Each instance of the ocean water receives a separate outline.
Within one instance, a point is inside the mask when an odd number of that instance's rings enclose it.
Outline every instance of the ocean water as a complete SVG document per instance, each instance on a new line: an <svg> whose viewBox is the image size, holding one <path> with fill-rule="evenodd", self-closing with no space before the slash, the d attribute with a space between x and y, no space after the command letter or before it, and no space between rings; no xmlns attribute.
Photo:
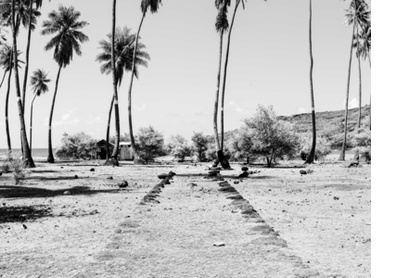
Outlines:
<svg viewBox="0 0 400 278"><path fill-rule="evenodd" d="M35 158L47 158L48 153L48 149L46 148L33 148L32 151L32 157ZM8 153L8 149L0 149L0 158L6 157L7 153ZM21 154L21 149L17 148L19 149L12 149L13 153L13 154L17 155ZM55 153L55 149L53 149L53 154Z"/></svg>

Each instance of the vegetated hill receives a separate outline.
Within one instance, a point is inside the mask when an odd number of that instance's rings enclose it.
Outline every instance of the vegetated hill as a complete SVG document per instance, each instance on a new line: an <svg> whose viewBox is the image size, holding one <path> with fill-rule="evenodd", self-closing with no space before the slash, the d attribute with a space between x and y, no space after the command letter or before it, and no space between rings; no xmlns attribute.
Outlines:
<svg viewBox="0 0 400 278"><path fill-rule="evenodd" d="M317 135L325 137L330 140L336 138L341 135L343 138L344 126L344 118L345 110L340 110L336 111L316 112ZM305 113L303 114L298 114L290 116L279 116L278 119L290 122L290 123L294 124L296 130L300 133L305 133L309 132L312 133L312 124L311 113ZM348 130L350 139L354 133L357 129L359 110L358 108L348 109ZM365 129L369 129L370 119L369 117L370 113L370 105L366 105L361 108L361 112L362 116L361 121L361 127Z"/></svg>

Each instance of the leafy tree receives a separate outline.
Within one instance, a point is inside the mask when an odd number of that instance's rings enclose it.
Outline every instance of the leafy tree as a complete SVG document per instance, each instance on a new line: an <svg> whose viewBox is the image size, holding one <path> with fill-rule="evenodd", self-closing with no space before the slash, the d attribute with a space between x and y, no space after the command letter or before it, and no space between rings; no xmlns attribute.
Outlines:
<svg viewBox="0 0 400 278"><path fill-rule="evenodd" d="M195 132L191 139L193 143L194 147L194 151L196 154L198 161L202 162L206 161L206 152L208 148L208 143L209 141L205 135L204 136L202 132Z"/></svg>
<svg viewBox="0 0 400 278"><path fill-rule="evenodd" d="M48 146L48 156L47 161L50 163L54 163L54 158L52 150L52 141L51 134L52 121L59 80L61 71L62 68L68 66L72 60L74 51L79 57L82 53L80 43L88 41L88 37L84 33L79 30L89 24L85 21L78 21L81 14L72 6L67 8L67 7L60 5L58 12L54 10L48 14L49 19L43 22L43 26L42 35L56 34L46 45L44 50L48 51L54 48L53 58L57 63L59 67L55 84L55 89L49 119Z"/></svg>
<svg viewBox="0 0 400 278"><path fill-rule="evenodd" d="M37 70L33 72L30 82L34 96L31 103L30 116L30 147L32 150L32 137L33 109L34 102L36 98L36 97L48 92L49 89L47 83L51 81L48 77L47 73L44 70L38 69Z"/></svg>
<svg viewBox="0 0 400 278"><path fill-rule="evenodd" d="M183 162L185 158L185 157L189 157L193 155L193 148L189 145L187 140L183 137L180 135L175 135L170 138L170 143L168 144L168 148L171 155L178 159L178 162Z"/></svg>
<svg viewBox="0 0 400 278"><path fill-rule="evenodd" d="M310 76L309 74L310 82L311 106L312 125L313 131L312 141L310 151L308 152L308 156L306 160L305 159L305 163L310 164L314 162L315 157L315 153L317 141L316 119L315 110L314 92L313 79L313 68L314 64L312 46L312 0L310 0L309 3L309 42L310 64Z"/></svg>
<svg viewBox="0 0 400 278"><path fill-rule="evenodd" d="M266 108L260 105L259 104L255 116L244 120L246 127L248 128L253 139L253 146L251 149L254 154L265 157L267 161L267 166L271 167L276 158L281 158L285 156L291 157L295 155L299 147L299 139L295 132L292 124L278 120L272 106Z"/></svg>
<svg viewBox="0 0 400 278"><path fill-rule="evenodd" d="M162 1L160 0L141 0L141 5L142 17L136 35L137 38L135 42L135 46L134 48L132 62L133 60L133 68L136 68L136 64L137 60L136 58L137 52L139 49L138 45L140 37L140 33L144 19L148 11L152 13L157 13ZM134 70L131 75L130 83L128 93L128 100L129 132L131 141L131 145L134 146L135 145L133 133L132 114L132 105L131 107L132 99L131 101L132 90L135 74Z"/></svg>
<svg viewBox="0 0 400 278"><path fill-rule="evenodd" d="M81 132L73 135L69 135L66 133L63 134L63 138L61 140L61 145L57 148L56 152L56 156L62 159L90 159L95 156L97 145L97 141L90 136L84 133L85 132Z"/></svg>
<svg viewBox="0 0 400 278"><path fill-rule="evenodd" d="M232 155L231 159L232 158L237 161L241 160L245 160L248 165L251 161L254 156L253 151L254 145L253 141L252 134L249 128L245 127L241 127L234 135L229 141L229 147L231 151Z"/></svg>
<svg viewBox="0 0 400 278"><path fill-rule="evenodd" d="M147 128L140 128L138 131L137 137L135 141L135 150L137 157L138 155L139 160L146 164L154 160L155 157L159 156L164 154L164 139L162 134L154 129L151 125Z"/></svg>
<svg viewBox="0 0 400 278"><path fill-rule="evenodd" d="M364 0L351 0L350 7L346 11L346 18L348 25L353 25L352 31L351 42L350 54L348 70L347 88L346 95L345 113L344 134L343 142L342 147L339 158L340 162L345 160L345 154L347 139L347 133L348 111L349 94L350 86L351 72L351 68L353 49L353 42L357 24L364 25L364 22L369 15L369 12L366 11L367 5Z"/></svg>
<svg viewBox="0 0 400 278"><path fill-rule="evenodd" d="M134 46L132 42L136 41L136 35L129 33L132 31L126 27L122 28L116 28L115 33L115 44L114 48L115 54L115 61L116 77L118 86L120 87L123 77L125 71L131 71L133 66L132 60L133 58L133 50ZM109 41L105 40L100 41L100 46L102 53L98 54L95 60L101 63L100 72L108 74L112 72L111 55L111 46L112 34L108 34ZM144 51L145 45L141 43L136 46L139 48L136 55L135 71L134 73L137 78L138 74L137 66L140 65L147 67L150 57L148 53ZM114 97L113 95L109 111L106 137L107 147L109 144L109 138L111 117L114 104ZM109 159L108 155L109 153L107 150L107 159Z"/></svg>

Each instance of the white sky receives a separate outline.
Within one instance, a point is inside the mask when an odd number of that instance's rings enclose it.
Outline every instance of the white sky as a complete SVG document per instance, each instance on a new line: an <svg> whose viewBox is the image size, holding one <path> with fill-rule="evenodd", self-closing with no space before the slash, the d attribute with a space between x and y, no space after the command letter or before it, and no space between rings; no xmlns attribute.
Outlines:
<svg viewBox="0 0 400 278"><path fill-rule="evenodd" d="M135 129L151 125L168 137L175 134L180 134L189 139L194 131L202 131L207 134L212 134L212 120L218 64L219 38L214 27L216 12L214 1L194 0L164 1L158 13L146 17L141 34L142 42L146 44L151 60L148 68L140 68L140 78L136 81L133 91L133 120ZM273 105L279 116L310 112L308 29L308 0L247 1L246 9L238 11L232 36L226 95L226 130L238 128L242 123L242 119L251 115L258 104ZM83 131L98 139L104 138L109 104L112 93L111 76L102 75L95 58L99 51L98 44L111 30L111 0L95 1L62 0L64 6L72 5L82 13L81 18L91 24L82 31L89 36L90 41L82 45L82 57L74 56L74 60L67 68L62 70L53 121L53 146L57 147L64 132L71 134ZM330 1L315 0L314 5L313 42L315 66L314 71L314 81L317 111L344 109L351 30L344 25L344 10L349 3L337 0ZM57 66L52 57L52 53L42 50L51 36L40 36L41 24L51 10L56 9L61 1L54 0L49 3L45 0L37 29L33 34L31 56L30 73L39 67L48 71L51 79L50 91L35 101L33 148L47 147L48 118L57 70ZM135 33L140 20L140 1L118 1L117 14L117 26L128 25ZM121 132L128 132L127 89L130 74L125 74L120 93ZM13 148L19 148L19 126L15 94L12 90L10 100L10 117ZM363 62L363 105L370 103L370 70L367 62ZM358 81L357 62L354 58L350 96L351 102L358 103ZM0 148L6 148L4 113L0 114ZM18 42L21 50L25 49L25 32L21 32ZM1 107L4 107L6 86L2 86L0 93ZM33 95L29 87L27 102L28 108Z"/></svg>

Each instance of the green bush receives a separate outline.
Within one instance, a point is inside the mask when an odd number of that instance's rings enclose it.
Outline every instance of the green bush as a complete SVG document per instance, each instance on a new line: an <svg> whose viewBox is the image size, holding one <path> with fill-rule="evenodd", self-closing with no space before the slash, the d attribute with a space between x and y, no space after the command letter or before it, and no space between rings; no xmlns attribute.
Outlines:
<svg viewBox="0 0 400 278"><path fill-rule="evenodd" d="M187 157L191 157L193 154L193 148L189 145L187 140L183 137L180 135L175 135L170 138L170 142L168 145L168 149L170 154L177 158L179 162L183 162L186 156Z"/></svg>
<svg viewBox="0 0 400 278"><path fill-rule="evenodd" d="M194 154L195 153L196 154L198 161L202 162L207 161L207 158L206 153L208 149L208 144L209 140L208 140L207 136L203 135L202 131L197 133L195 132L191 139L193 143Z"/></svg>
<svg viewBox="0 0 400 278"><path fill-rule="evenodd" d="M57 148L55 153L58 158L63 159L90 159L95 157L97 148L97 141L90 136L84 133L85 132L81 132L73 135L69 135L66 133L63 134L63 138L61 140L61 145Z"/></svg>
<svg viewBox="0 0 400 278"><path fill-rule="evenodd" d="M164 145L164 138L162 134L154 129L151 125L147 128L141 128L138 130L138 134L135 138L135 152L137 157L136 160L137 162L146 164L153 161L155 157L160 156L165 154Z"/></svg>
<svg viewBox="0 0 400 278"><path fill-rule="evenodd" d="M315 153L315 160L320 160L325 158L326 156L332 152L331 148L331 144L329 140L327 138L323 137L317 136L316 146ZM312 133L308 133L301 137L301 142L300 157L304 160L306 160L311 150L312 140Z"/></svg>

